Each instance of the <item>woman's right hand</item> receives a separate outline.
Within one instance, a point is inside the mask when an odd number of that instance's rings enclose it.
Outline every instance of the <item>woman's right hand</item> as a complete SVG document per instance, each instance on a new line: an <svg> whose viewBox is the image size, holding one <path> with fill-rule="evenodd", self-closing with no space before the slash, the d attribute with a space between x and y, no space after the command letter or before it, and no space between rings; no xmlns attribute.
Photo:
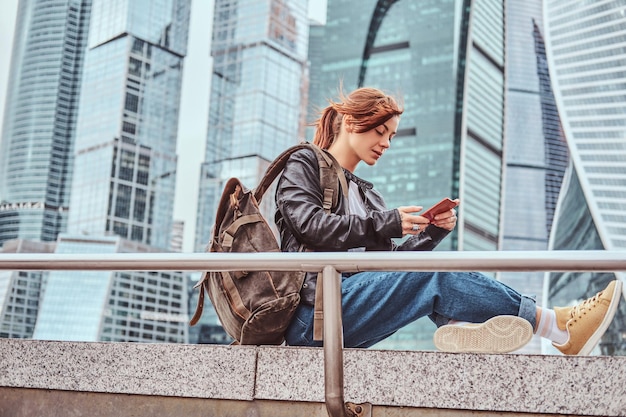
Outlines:
<svg viewBox="0 0 626 417"><path fill-rule="evenodd" d="M419 212L424 208L421 206L403 206L396 208L399 212L401 220L402 230L402 235L404 236L409 234L412 235L417 235L427 227L429 223L428 219L424 217L413 214Z"/></svg>

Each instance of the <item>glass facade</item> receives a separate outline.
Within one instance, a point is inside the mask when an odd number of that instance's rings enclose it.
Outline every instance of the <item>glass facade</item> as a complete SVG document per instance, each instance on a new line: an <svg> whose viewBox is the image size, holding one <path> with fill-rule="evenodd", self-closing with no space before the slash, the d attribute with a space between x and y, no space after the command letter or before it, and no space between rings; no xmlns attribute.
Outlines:
<svg viewBox="0 0 626 417"><path fill-rule="evenodd" d="M542 1L517 2L511 0L506 3L506 38L507 46L506 75L506 128L504 186L501 245L501 250L547 250L555 210L563 177L568 161L567 144L564 137L551 86L545 51L543 29ZM543 303L543 284L545 272L500 272L497 277L503 282L526 293L535 295L539 303ZM522 349L521 353L541 353L541 339L535 338Z"/></svg>
<svg viewBox="0 0 626 417"><path fill-rule="evenodd" d="M0 271L0 338L32 338L37 317L39 302L46 274L40 271ZM6 242L0 249L0 253L48 253L54 251L55 243L51 242L43 242L15 239Z"/></svg>
<svg viewBox="0 0 626 417"><path fill-rule="evenodd" d="M386 155L373 167L359 166L357 174L373 182L384 196L389 207L413 204L428 207L445 196L460 197L458 229L440 244L439 250L496 250L499 240L504 123L504 5L499 1L484 0L466 1L375 1L328 0L327 25L313 28L311 39L311 84L309 109L325 107L327 98L334 98L341 83L347 92L361 85L378 87L399 97L405 107L398 133ZM434 349L432 341L433 324L424 318L377 345L382 348L405 349ZM316 118L316 114L308 114L309 122Z"/></svg>
<svg viewBox="0 0 626 417"><path fill-rule="evenodd" d="M89 22L90 18L91 0L64 0L60 1L24 0L19 3L8 87L0 152L0 244L15 238L54 241L59 233L65 231L68 217L76 121Z"/></svg>
<svg viewBox="0 0 626 417"><path fill-rule="evenodd" d="M626 250L626 139L626 86L624 82L626 62L626 26L624 1L611 0L566 2L550 0L544 3L546 51L557 104L571 155L572 167L555 212L554 229L550 243L551 249ZM612 278L626 279L623 272L614 273L550 273L545 285L548 305L569 305L591 296L603 288ZM626 304L622 302L614 321L596 349L596 353L615 355L626 355Z"/></svg>
<svg viewBox="0 0 626 417"><path fill-rule="evenodd" d="M39 308L38 318L33 338L41 340L97 341L102 319L114 273L107 271L50 271L44 293ZM117 238L112 238L98 242L72 241L66 241L61 234L56 253L116 253Z"/></svg>
<svg viewBox="0 0 626 417"><path fill-rule="evenodd" d="M181 272L123 271L119 272L103 271L50 271L40 305L33 338L41 340L155 342L186 343L188 339L187 332L188 317L186 283ZM161 252L155 248L122 239L118 236L98 238L66 235L60 235L55 253L88 253Z"/></svg>
<svg viewBox="0 0 626 417"><path fill-rule="evenodd" d="M33 240L58 240L57 253L161 252L168 249L171 243L176 172L176 147L183 60L186 54L191 0L67 0L63 1L21 1L19 8L11 80L3 139L0 184L0 242L20 235ZM63 340L173 342L187 342L187 281L180 272L143 272L53 271L47 274L17 272L0 276L2 300L2 336ZM76 235L59 234L67 228ZM40 218L26 224L27 216Z"/></svg>
<svg viewBox="0 0 626 417"><path fill-rule="evenodd" d="M166 249L170 246L176 172L176 144L183 60L186 53L190 0L131 1L127 0L95 1L93 5L88 52L86 56L75 149L75 172L70 207L77 208L68 218L68 232L97 235L112 233L127 239Z"/></svg>
<svg viewBox="0 0 626 417"><path fill-rule="evenodd" d="M566 180L565 186L559 202L558 213L550 244L552 248L559 250L600 250L604 249L597 227L590 212L589 205L576 172L572 169ZM574 305L600 291L612 280L616 278L615 274L609 273L577 272L554 272L547 274L545 286L547 305ZM593 353L607 355L626 355L626 303L621 302L615 318ZM546 343L543 350L548 353L558 352L551 345Z"/></svg>
<svg viewBox="0 0 626 417"><path fill-rule="evenodd" d="M196 251L203 251L208 243L216 209L225 181L234 175L251 188L256 186L267 166L281 151L303 139L304 135L303 116L305 112L308 33L307 0L243 0L237 1L215 0L211 54L213 59L207 139L205 161L201 166L195 245ZM263 209L269 216L272 212L273 199L267 197L263 202Z"/></svg>
<svg viewBox="0 0 626 417"><path fill-rule="evenodd" d="M574 166L604 247L608 249L626 249L626 144L626 86L624 69L626 65L626 22L624 14L624 1L601 0L595 1L567 2L547 1L544 7L546 27L547 48L552 80L556 86L557 102L573 157Z"/></svg>

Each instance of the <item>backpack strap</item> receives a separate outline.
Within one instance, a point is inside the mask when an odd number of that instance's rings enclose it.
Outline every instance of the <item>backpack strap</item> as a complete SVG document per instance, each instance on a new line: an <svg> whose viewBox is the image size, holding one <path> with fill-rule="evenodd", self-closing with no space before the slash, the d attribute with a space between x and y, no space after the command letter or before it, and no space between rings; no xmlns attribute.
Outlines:
<svg viewBox="0 0 626 417"><path fill-rule="evenodd" d="M324 210L329 215L336 206L338 202L338 192L336 184L338 179L340 184L340 188L345 198L348 199L348 186L347 181L343 172L343 169L332 155L326 151L316 147L314 149L317 156L320 173L320 182L323 192L324 200L323 204Z"/></svg>
<svg viewBox="0 0 626 417"><path fill-rule="evenodd" d="M312 147L314 150L316 146L305 142L298 145L295 145L285 150L277 157L276 157L268 167L258 186L254 189L254 196L257 202L260 202L264 194L270 187L275 179L283 170L291 154L301 149Z"/></svg>
<svg viewBox="0 0 626 417"><path fill-rule="evenodd" d="M328 214L336 206L338 197L336 182L338 178L343 194L347 199L348 193L347 182L342 168L333 156L328 152L311 143L305 142L291 147L282 152L268 167L258 186L254 190L255 199L260 202L264 194L276 178L284 168L291 154L301 149L309 148L313 150L316 154L320 171L320 182L324 195L324 209ZM328 207L328 201L332 201Z"/></svg>
<svg viewBox="0 0 626 417"><path fill-rule="evenodd" d="M209 274L208 272L204 272L200 280L194 285L194 289L199 287L199 296L197 304L195 313L189 323L190 326L194 326L199 320L202 314L205 296L205 291L204 284Z"/></svg>
<svg viewBox="0 0 626 417"><path fill-rule="evenodd" d="M320 169L320 181L323 192L324 199L323 203L324 211L329 215L338 203L337 179L341 186L341 190L345 198L348 199L348 185L342 168L333 156L329 153L318 148L316 152ZM315 293L314 312L313 340L318 341L323 340L323 283L322 274L318 273Z"/></svg>

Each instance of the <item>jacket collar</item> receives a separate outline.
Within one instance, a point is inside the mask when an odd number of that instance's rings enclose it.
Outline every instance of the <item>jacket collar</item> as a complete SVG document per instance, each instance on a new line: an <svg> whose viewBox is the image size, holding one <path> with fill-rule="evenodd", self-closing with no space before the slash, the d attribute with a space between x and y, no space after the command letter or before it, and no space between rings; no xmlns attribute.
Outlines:
<svg viewBox="0 0 626 417"><path fill-rule="evenodd" d="M355 182L360 188L364 188L368 190L370 190L373 188L373 184L355 175L351 172L345 169L343 169L345 175L347 180Z"/></svg>

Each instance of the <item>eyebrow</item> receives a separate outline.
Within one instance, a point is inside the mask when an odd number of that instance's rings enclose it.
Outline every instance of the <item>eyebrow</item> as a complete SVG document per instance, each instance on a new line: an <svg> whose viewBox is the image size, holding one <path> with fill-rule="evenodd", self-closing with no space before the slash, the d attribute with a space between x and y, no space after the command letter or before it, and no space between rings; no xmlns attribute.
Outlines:
<svg viewBox="0 0 626 417"><path fill-rule="evenodd" d="M385 129L387 131L389 131L390 130L384 122L382 125ZM395 132L392 132L393 136L394 135L398 132L393 131Z"/></svg>

